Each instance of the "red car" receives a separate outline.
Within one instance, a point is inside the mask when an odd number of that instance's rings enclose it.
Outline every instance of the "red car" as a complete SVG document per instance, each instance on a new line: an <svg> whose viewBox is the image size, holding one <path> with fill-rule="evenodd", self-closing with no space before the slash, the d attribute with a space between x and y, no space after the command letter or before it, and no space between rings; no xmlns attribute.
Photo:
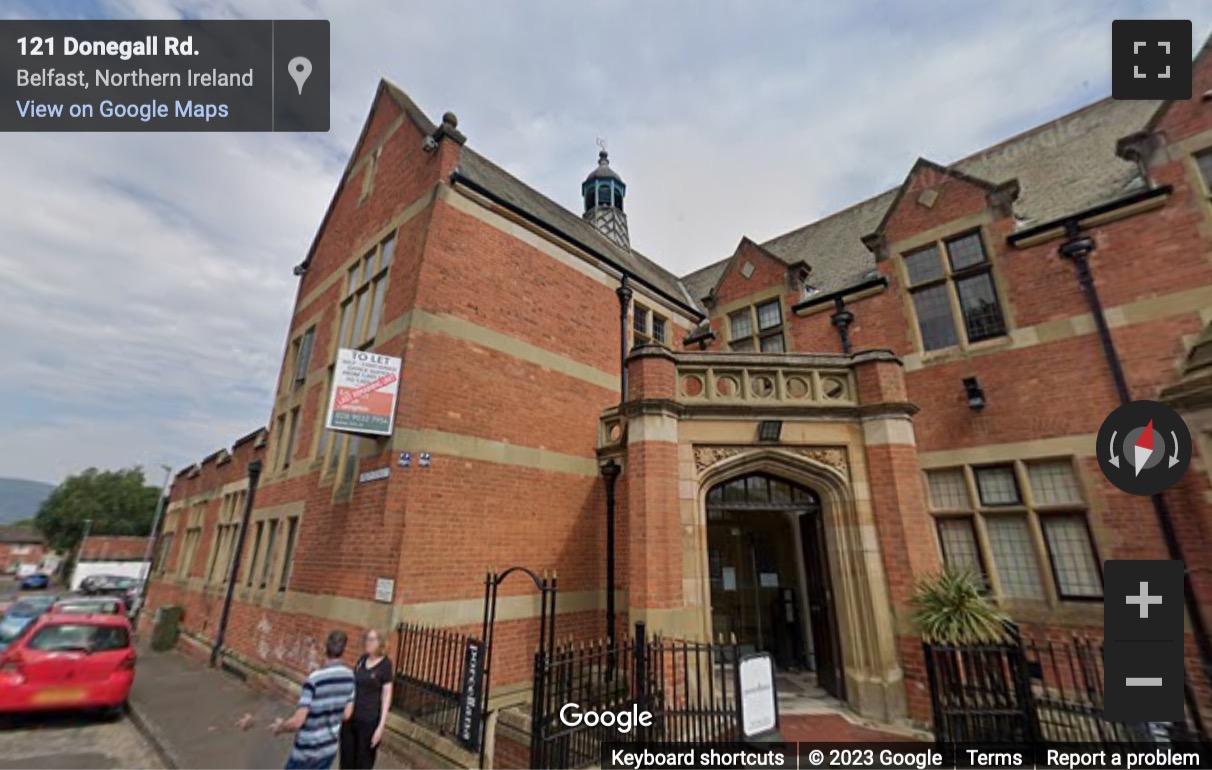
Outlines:
<svg viewBox="0 0 1212 770"><path fill-rule="evenodd" d="M0 653L0 713L25 712L42 710L101 709L114 714L120 713L126 702L134 679L136 658L130 624L125 616L109 614L52 613L39 617L33 627L11 646Z"/></svg>

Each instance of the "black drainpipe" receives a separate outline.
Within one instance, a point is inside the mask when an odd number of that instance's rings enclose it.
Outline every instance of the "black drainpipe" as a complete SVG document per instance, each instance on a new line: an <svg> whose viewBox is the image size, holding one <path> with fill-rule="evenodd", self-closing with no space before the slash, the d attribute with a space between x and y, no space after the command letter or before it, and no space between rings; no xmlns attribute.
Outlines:
<svg viewBox="0 0 1212 770"><path fill-rule="evenodd" d="M627 400L627 371L626 360L628 351L627 342L627 327L628 313L633 293L630 287L628 274L623 273L620 284L616 291L620 307L620 355L621 377L620 404Z"/></svg>
<svg viewBox="0 0 1212 770"><path fill-rule="evenodd" d="M613 646L616 636L615 579L615 510L616 506L615 487L622 468L612 459L600 469L606 485L606 615L607 633L611 654L607 662L608 676L612 678L614 669ZM621 369L620 406L626 402L628 389L627 366L627 331L628 313L633 295L627 273L623 273L620 284L616 291L620 308L619 324L620 334L620 365Z"/></svg>
<svg viewBox="0 0 1212 770"><path fill-rule="evenodd" d="M262 469L262 460L253 460L248 464L249 486L230 570L224 603L210 658L210 667L216 667L225 640L225 636L244 544L254 502L255 495Z"/></svg>
<svg viewBox="0 0 1212 770"><path fill-rule="evenodd" d="M1077 220L1072 219L1065 222L1066 239L1059 249L1060 256L1074 263L1081 288L1087 299L1116 388L1120 401L1125 404L1133 400L1116 350L1088 262L1088 257L1096 248L1093 239L1083 234ZM1184 569L1184 600L1206 680L1212 684L1212 645L1195 594L1189 569ZM1150 497L1170 559L1185 562L1180 541L1163 495L1158 494ZM1200 736L1204 736L1202 718L1189 681L1186 685L1188 705Z"/></svg>

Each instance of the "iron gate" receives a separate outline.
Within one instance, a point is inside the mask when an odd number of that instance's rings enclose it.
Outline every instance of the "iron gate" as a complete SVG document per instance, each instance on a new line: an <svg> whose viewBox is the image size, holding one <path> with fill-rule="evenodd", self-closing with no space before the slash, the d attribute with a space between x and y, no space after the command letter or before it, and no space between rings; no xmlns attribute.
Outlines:
<svg viewBox="0 0 1212 770"><path fill-rule="evenodd" d="M938 644L923 644L929 683L936 741L942 744L970 742L1013 742L1040 745L1055 743L1168 742L1193 740L1201 731L1195 717L1183 723L1124 724L1103 719L1103 644L1076 636L1066 641L1024 639L1012 624L1005 644L959 646Z"/></svg>
<svg viewBox="0 0 1212 770"><path fill-rule="evenodd" d="M679 742L713 743L737 740L740 734L737 686L733 662L740 658L737 646L648 637L643 623L636 624L633 638L624 637L613 644L606 640L587 643L564 643L535 653L532 701L531 768L582 768L600 762L602 743L656 743ZM653 714L650 726L635 726L625 734L613 726L566 725L561 719L560 710L570 703L577 704L579 713L636 710Z"/></svg>

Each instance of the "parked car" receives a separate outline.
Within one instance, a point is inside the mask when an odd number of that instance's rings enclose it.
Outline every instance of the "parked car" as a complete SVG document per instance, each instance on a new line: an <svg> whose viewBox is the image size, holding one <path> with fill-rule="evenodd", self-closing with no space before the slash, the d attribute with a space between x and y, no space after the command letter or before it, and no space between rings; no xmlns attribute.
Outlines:
<svg viewBox="0 0 1212 770"><path fill-rule="evenodd" d="M71 709L101 709L115 715L120 713L128 698L135 674L136 654L131 644L131 625L123 615L58 613L50 612L39 617L26 634L0 654L0 713Z"/></svg>
<svg viewBox="0 0 1212 770"><path fill-rule="evenodd" d="M94 586L90 593L92 595L125 596L130 589L138 584L137 578L122 576L106 576L105 580L101 581Z"/></svg>
<svg viewBox="0 0 1212 770"><path fill-rule="evenodd" d="M128 616L133 616L140 608L142 601L143 581L136 581L123 595L122 599L128 609Z"/></svg>
<svg viewBox="0 0 1212 770"><path fill-rule="evenodd" d="M50 587L50 576L44 573L35 573L22 578L19 586L20 590L44 590Z"/></svg>
<svg viewBox="0 0 1212 770"><path fill-rule="evenodd" d="M42 596L22 598L8 607L0 618L0 651L2 651L21 637L30 625L39 617L50 609L58 598L52 594Z"/></svg>
<svg viewBox="0 0 1212 770"><path fill-rule="evenodd" d="M127 605L121 598L106 596L72 596L59 599L48 611L58 614L100 614L127 615Z"/></svg>
<svg viewBox="0 0 1212 770"><path fill-rule="evenodd" d="M116 575L99 574L85 577L81 582L77 590L86 595L95 595L103 592L107 586L121 577Z"/></svg>

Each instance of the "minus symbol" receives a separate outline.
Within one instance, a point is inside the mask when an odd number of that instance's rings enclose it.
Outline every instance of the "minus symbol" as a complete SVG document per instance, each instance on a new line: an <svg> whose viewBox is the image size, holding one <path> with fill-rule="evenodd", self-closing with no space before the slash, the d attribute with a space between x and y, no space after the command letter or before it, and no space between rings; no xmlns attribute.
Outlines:
<svg viewBox="0 0 1212 770"><path fill-rule="evenodd" d="M1126 686L1131 687L1159 687L1163 686L1163 679L1160 677L1126 677Z"/></svg>

